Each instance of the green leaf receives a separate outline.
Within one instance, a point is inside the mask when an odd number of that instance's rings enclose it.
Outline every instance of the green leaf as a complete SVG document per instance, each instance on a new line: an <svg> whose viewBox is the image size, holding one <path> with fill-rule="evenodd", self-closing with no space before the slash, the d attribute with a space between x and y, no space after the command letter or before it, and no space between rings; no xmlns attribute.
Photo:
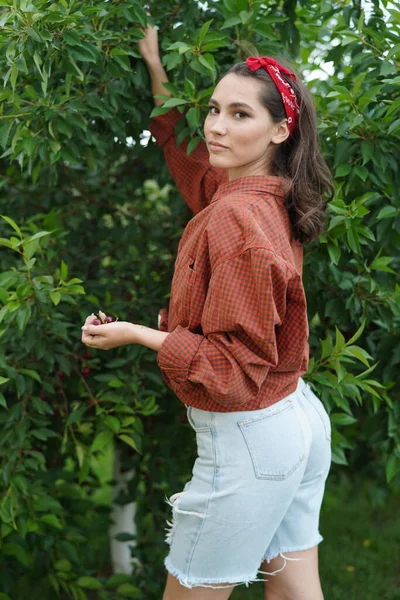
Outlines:
<svg viewBox="0 0 400 600"><path fill-rule="evenodd" d="M84 576L85 577L80 577L77 581L77 585L84 588L89 589L102 589L103 587L102 583L96 579L92 577Z"/></svg>
<svg viewBox="0 0 400 600"><path fill-rule="evenodd" d="M400 98L398 98L398 99L392 102L391 103L386 113L387 116L389 116L394 112L398 111L400 108Z"/></svg>
<svg viewBox="0 0 400 600"><path fill-rule="evenodd" d="M340 177L348 175L351 171L352 168L351 165L347 164L341 164L336 168L335 175L336 177Z"/></svg>
<svg viewBox="0 0 400 600"><path fill-rule="evenodd" d="M80 46L81 42L81 40L77 33L73 31L64 31L62 35L62 37L67 44L71 46Z"/></svg>
<svg viewBox="0 0 400 600"><path fill-rule="evenodd" d="M360 15L357 22L357 29L361 32L362 32L364 24L364 22L365 14L363 8L360 12Z"/></svg>
<svg viewBox="0 0 400 600"><path fill-rule="evenodd" d="M8 138L15 121L11 118L10 117L9 121L4 124L0 129L0 145L1 145L3 149L5 149L7 145Z"/></svg>
<svg viewBox="0 0 400 600"><path fill-rule="evenodd" d="M332 338L331 337L329 333L327 333L327 336L325 340L320 340L321 346L321 357L322 359L326 358L332 354L333 350Z"/></svg>
<svg viewBox="0 0 400 600"><path fill-rule="evenodd" d="M397 130L399 127L400 129L400 119L398 119L393 122L392 122L387 131L388 134L390 134Z"/></svg>
<svg viewBox="0 0 400 600"><path fill-rule="evenodd" d="M206 53L206 54L198 56L198 60L203 66L209 70L214 73L215 71L215 62L214 58L212 54Z"/></svg>
<svg viewBox="0 0 400 600"><path fill-rule="evenodd" d="M83 415L88 409L88 405L82 404L73 410L69 415L66 421L66 426L69 426L77 422L81 419Z"/></svg>
<svg viewBox="0 0 400 600"><path fill-rule="evenodd" d="M59 292L55 291L51 291L50 293L50 297L54 305L57 306L59 303L61 299L61 295Z"/></svg>
<svg viewBox="0 0 400 600"><path fill-rule="evenodd" d="M0 215L0 217L4 219L18 234L20 238L23 238L22 233L20 229L13 219L12 219L9 217L4 215Z"/></svg>
<svg viewBox="0 0 400 600"><path fill-rule="evenodd" d="M195 107L190 108L186 114L186 118L190 126L195 131L200 124L200 108L197 106Z"/></svg>
<svg viewBox="0 0 400 600"><path fill-rule="evenodd" d="M212 18L211 20L203 24L203 25L200 30L198 38L198 44L201 45L213 20Z"/></svg>
<svg viewBox="0 0 400 600"><path fill-rule="evenodd" d="M349 345L353 344L356 340L360 338L365 328L367 321L366 319L363 319L361 326L359 328L353 336L348 340L347 344Z"/></svg>
<svg viewBox="0 0 400 600"><path fill-rule="evenodd" d="M139 451L135 442L130 436L123 434L119 436L119 439L127 444L136 451L140 452Z"/></svg>
<svg viewBox="0 0 400 600"><path fill-rule="evenodd" d="M19 368L18 371L19 373L27 375L34 379L40 383L42 382L40 375L36 371L29 369L23 368Z"/></svg>
<svg viewBox="0 0 400 600"><path fill-rule="evenodd" d="M369 360L373 360L373 357L370 356L369 353L362 348L352 345L354 346L347 346L344 352L345 356L353 356L356 358L368 367L370 366L369 364Z"/></svg>
<svg viewBox="0 0 400 600"><path fill-rule="evenodd" d="M395 477L400 470L400 458L394 454L392 454L389 458L386 464L386 477L388 484Z"/></svg>
<svg viewBox="0 0 400 600"><path fill-rule="evenodd" d="M369 172L367 168L362 166L358 166L354 167L354 172L365 182L368 176Z"/></svg>
<svg viewBox="0 0 400 600"><path fill-rule="evenodd" d="M8 408L6 400L3 394L1 392L0 395L0 406L4 407L7 411L8 409Z"/></svg>
<svg viewBox="0 0 400 600"><path fill-rule="evenodd" d="M64 261L62 259L61 264L61 280L65 282L68 276L68 267Z"/></svg>
<svg viewBox="0 0 400 600"><path fill-rule="evenodd" d="M23 333L30 318L32 313L31 307L29 306L30 305L22 304L18 310L17 312L16 323L17 321L17 326L20 332Z"/></svg>
<svg viewBox="0 0 400 600"><path fill-rule="evenodd" d="M335 447L333 448L332 449L332 462L343 465L348 465L348 462L345 456L343 448Z"/></svg>
<svg viewBox="0 0 400 600"><path fill-rule="evenodd" d="M86 46L81 45L79 46L69 47L69 55L73 57L75 60L83 62L89 62L96 63L96 57L94 54L92 49L89 44L84 45Z"/></svg>
<svg viewBox="0 0 400 600"><path fill-rule="evenodd" d="M192 138L189 142L187 148L187 154L190 155L195 149L202 140L202 138L198 136L199 137Z"/></svg>
<svg viewBox="0 0 400 600"><path fill-rule="evenodd" d="M221 31L223 29L232 27L236 25L241 24L241 18L238 16L233 16L226 19L221 27Z"/></svg>
<svg viewBox="0 0 400 600"><path fill-rule="evenodd" d="M139 598L140 596L140 589L135 586L129 583L124 583L117 587L116 592L118 594L122 596L125 596L129 598Z"/></svg>
<svg viewBox="0 0 400 600"><path fill-rule="evenodd" d="M54 563L54 566L55 570L60 571L66 572L71 570L72 567L70 561L66 559L60 559Z"/></svg>
<svg viewBox="0 0 400 600"><path fill-rule="evenodd" d="M382 208L377 215L377 219L379 220L387 218L392 218L396 216L398 212L397 208L393 206L387 205Z"/></svg>
<svg viewBox="0 0 400 600"><path fill-rule="evenodd" d="M335 328L336 332L336 338L334 350L338 352L340 352L342 350L346 343L345 339L343 335L336 326Z"/></svg>
<svg viewBox="0 0 400 600"><path fill-rule="evenodd" d="M164 106L157 106L151 111L150 116L151 118L159 116L167 113L170 112L171 108L169 107L165 108Z"/></svg>
<svg viewBox="0 0 400 600"><path fill-rule="evenodd" d="M91 446L90 450L92 453L97 451L100 450L104 451L109 445L113 439L113 435L112 431L101 431L95 438Z"/></svg>
<svg viewBox="0 0 400 600"><path fill-rule="evenodd" d="M22 565L26 567L30 567L32 563L32 556L22 547L14 543L8 543L3 545L1 550L2 554L8 556L12 556L18 560Z"/></svg>
<svg viewBox="0 0 400 600"><path fill-rule="evenodd" d="M371 269L384 271L395 274L397 272L387 266L393 261L394 257L390 256L379 256L381 257L376 257L373 261L370 266Z"/></svg>
<svg viewBox="0 0 400 600"><path fill-rule="evenodd" d="M338 264L340 259L341 253L341 248L337 245L330 243L328 243L327 247L330 258L332 262L336 265Z"/></svg>
<svg viewBox="0 0 400 600"><path fill-rule="evenodd" d="M168 47L168 50L172 50L176 49L180 52L178 53L181 54L191 50L192 48L193 47L183 42L176 42L174 43Z"/></svg>
<svg viewBox="0 0 400 600"><path fill-rule="evenodd" d="M347 239L350 249L357 254L362 255L360 246L359 239L357 232L355 229L349 229L347 232Z"/></svg>
<svg viewBox="0 0 400 600"><path fill-rule="evenodd" d="M120 430L121 427L120 422L118 418L111 415L107 415L104 420L104 424L110 428L113 432L117 434Z"/></svg>
<svg viewBox="0 0 400 600"><path fill-rule="evenodd" d="M1 385L9 381L11 380L9 378L5 378L1 376L0 377L0 385Z"/></svg>
<svg viewBox="0 0 400 600"><path fill-rule="evenodd" d="M333 413L331 414L330 415L330 419L332 423L345 426L347 425L351 425L359 421L355 418L347 414L343 413Z"/></svg>
<svg viewBox="0 0 400 600"><path fill-rule="evenodd" d="M370 140L363 140L361 144L361 151L363 159L363 165L367 163L371 158L373 155L375 150L374 143Z"/></svg>
<svg viewBox="0 0 400 600"><path fill-rule="evenodd" d="M179 98L171 98L165 102L162 107L163 108L169 108L187 104L190 103L188 102L190 101Z"/></svg>
<svg viewBox="0 0 400 600"><path fill-rule="evenodd" d="M12 15L11 11L6 11L8 12L3 13L0 19L0 27L4 27L4 26L11 17ZM1 5L3 5L2 3Z"/></svg>
<svg viewBox="0 0 400 600"><path fill-rule="evenodd" d="M117 379L113 379L108 382L108 386L116 389L121 388L125 386L125 383Z"/></svg>

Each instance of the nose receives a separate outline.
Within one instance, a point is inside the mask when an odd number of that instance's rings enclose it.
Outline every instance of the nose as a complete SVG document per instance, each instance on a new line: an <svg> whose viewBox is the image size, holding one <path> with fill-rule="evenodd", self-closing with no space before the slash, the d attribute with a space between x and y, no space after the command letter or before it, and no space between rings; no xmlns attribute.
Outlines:
<svg viewBox="0 0 400 600"><path fill-rule="evenodd" d="M223 116L220 113L219 115L212 119L212 121L209 127L209 131L214 135L216 135L221 136L226 134L226 127Z"/></svg>

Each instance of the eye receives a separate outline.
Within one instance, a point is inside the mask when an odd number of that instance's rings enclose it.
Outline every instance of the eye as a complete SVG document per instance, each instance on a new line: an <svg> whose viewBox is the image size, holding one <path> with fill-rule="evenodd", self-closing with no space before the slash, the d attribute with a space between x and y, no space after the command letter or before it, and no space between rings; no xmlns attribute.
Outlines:
<svg viewBox="0 0 400 600"><path fill-rule="evenodd" d="M235 117L237 115L241 115L239 119L239 120L243 120L241 119L244 118L248 117L248 115L246 113L239 111L235 113Z"/></svg>
<svg viewBox="0 0 400 600"><path fill-rule="evenodd" d="M248 115L245 113L241 111L237 111L234 113L234 117L238 120L243 120L244 118L248 118ZM213 114L214 115L218 114L218 110L215 106L209 105L208 108L209 114ZM236 115L239 115L239 117L236 117Z"/></svg>

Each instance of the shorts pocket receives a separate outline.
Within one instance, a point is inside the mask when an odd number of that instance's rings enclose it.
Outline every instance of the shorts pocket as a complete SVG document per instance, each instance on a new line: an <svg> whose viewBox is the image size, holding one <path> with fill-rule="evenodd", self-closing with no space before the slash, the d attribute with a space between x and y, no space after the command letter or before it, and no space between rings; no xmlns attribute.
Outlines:
<svg viewBox="0 0 400 600"><path fill-rule="evenodd" d="M261 416L245 420L237 421L251 456L256 478L260 479L283 480L287 478L294 472L304 459L306 455L306 445L302 426L295 407L292 401L288 400L283 406L276 410L269 406Z"/></svg>
<svg viewBox="0 0 400 600"><path fill-rule="evenodd" d="M197 409L191 406L187 406L187 418L189 423L196 433L210 433L211 429L209 413L210 412Z"/></svg>
<svg viewBox="0 0 400 600"><path fill-rule="evenodd" d="M309 385L307 384L302 393L305 397L311 404L316 411L323 424L324 428L325 436L327 440L331 441L331 424L329 416L323 404L320 399L316 396Z"/></svg>

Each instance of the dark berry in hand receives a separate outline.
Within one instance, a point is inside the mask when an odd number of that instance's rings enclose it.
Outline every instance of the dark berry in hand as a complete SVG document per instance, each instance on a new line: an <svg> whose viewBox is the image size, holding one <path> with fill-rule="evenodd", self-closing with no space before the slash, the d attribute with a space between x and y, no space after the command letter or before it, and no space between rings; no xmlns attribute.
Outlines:
<svg viewBox="0 0 400 600"><path fill-rule="evenodd" d="M92 325L96 325L97 326L102 324L102 321L99 319L95 319L92 323Z"/></svg>
<svg viewBox="0 0 400 600"><path fill-rule="evenodd" d="M111 316L106 316L105 319L105 323L110 323L115 321L115 319Z"/></svg>

